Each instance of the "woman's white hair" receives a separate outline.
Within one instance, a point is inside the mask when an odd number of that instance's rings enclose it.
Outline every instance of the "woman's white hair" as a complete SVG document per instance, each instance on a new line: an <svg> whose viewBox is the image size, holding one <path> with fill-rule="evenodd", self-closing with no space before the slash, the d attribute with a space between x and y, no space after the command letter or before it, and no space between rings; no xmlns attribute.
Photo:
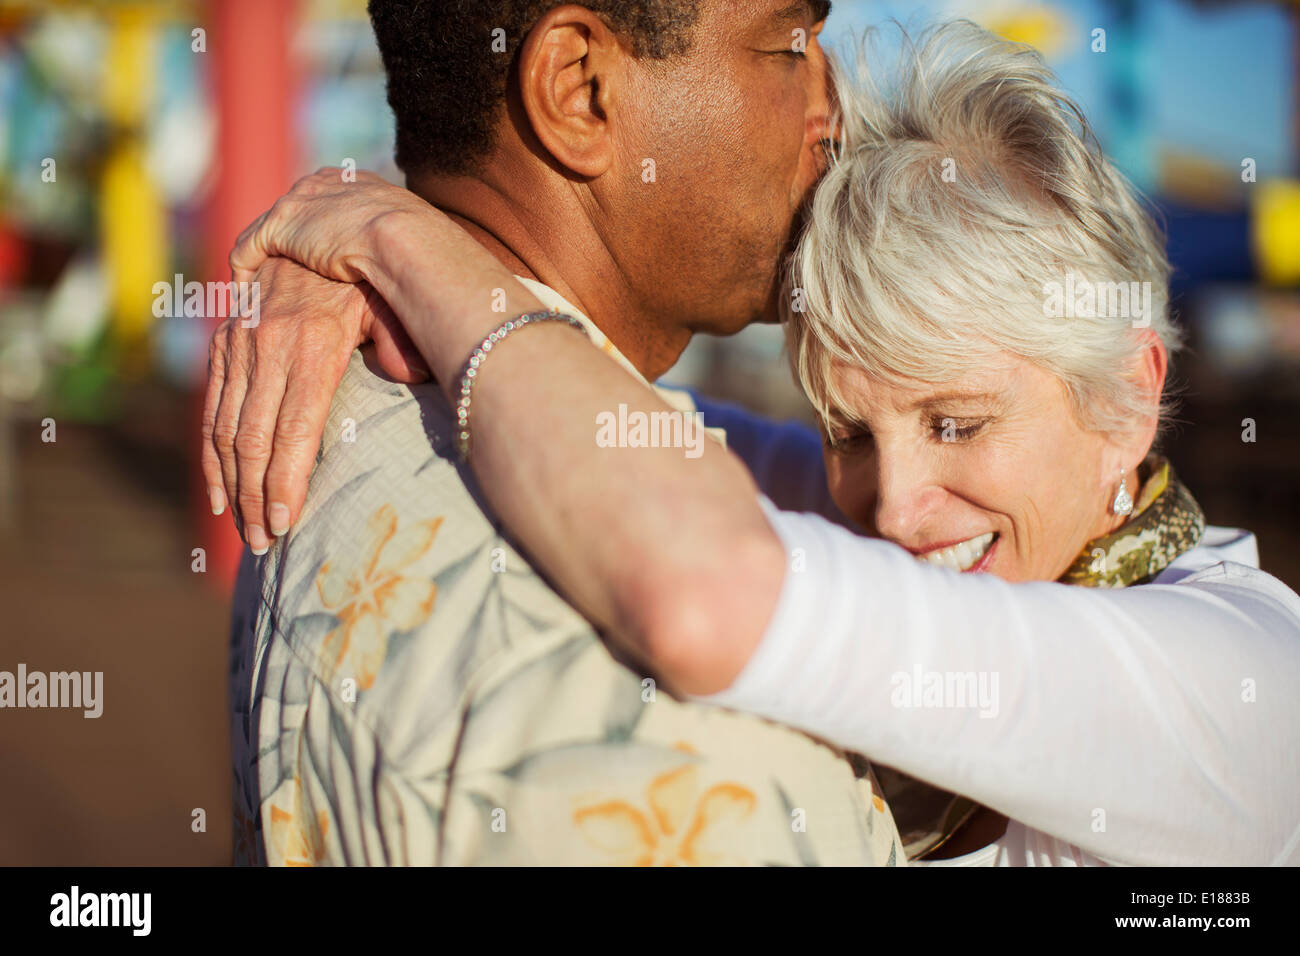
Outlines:
<svg viewBox="0 0 1300 956"><path fill-rule="evenodd" d="M791 363L824 424L851 414L830 370L840 361L886 381L953 382L1002 350L1036 364L1062 380L1083 428L1114 432L1161 412L1161 395L1143 394L1127 374L1143 349L1135 328L1148 324L1173 354L1181 340L1168 315L1168 267L1159 230L1120 173L1106 160L1078 107L1054 86L1052 75L1034 49L1002 39L961 19L929 28L912 41L904 31L898 78L888 91L875 84L866 68L872 34L859 45L856 80L835 62L840 136L791 265L786 314ZM1096 315L1075 316L1066 295L1091 286L1099 295ZM1133 283L1150 290L1150 314L1132 315L1141 298L1121 308Z"/></svg>

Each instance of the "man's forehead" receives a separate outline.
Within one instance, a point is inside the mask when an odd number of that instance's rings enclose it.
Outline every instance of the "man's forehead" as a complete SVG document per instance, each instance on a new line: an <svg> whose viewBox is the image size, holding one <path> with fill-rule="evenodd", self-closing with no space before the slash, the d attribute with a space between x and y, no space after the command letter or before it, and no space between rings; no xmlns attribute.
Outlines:
<svg viewBox="0 0 1300 956"><path fill-rule="evenodd" d="M827 18L831 7L831 0L769 0L765 3L747 6L753 20L765 24L797 24L808 22L816 23Z"/></svg>
<svg viewBox="0 0 1300 956"><path fill-rule="evenodd" d="M829 15L832 5L831 0L788 0L777 12L777 16L784 18L801 18L807 16L812 22L816 23L826 19Z"/></svg>

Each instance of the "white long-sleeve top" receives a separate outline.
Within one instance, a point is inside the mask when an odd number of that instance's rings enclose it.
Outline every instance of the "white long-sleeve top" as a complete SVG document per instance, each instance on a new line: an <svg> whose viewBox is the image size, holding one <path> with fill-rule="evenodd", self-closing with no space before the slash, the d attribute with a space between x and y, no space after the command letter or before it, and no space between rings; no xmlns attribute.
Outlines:
<svg viewBox="0 0 1300 956"><path fill-rule="evenodd" d="M990 575L961 574L918 562L901 547L856 535L818 515L781 512L766 497L760 502L791 557L776 610L755 653L730 688L702 700L787 723L1006 814L1007 833L989 848L949 861L947 865L1264 864L1300 862L1300 596L1259 568L1254 537L1247 532L1209 527L1200 545L1180 557L1149 584L1117 591L1044 583L1010 584ZM781 443L805 449L782 463L787 468L808 451L807 440L787 432ZM733 448L735 423L705 407L706 422L726 425ZM773 487L757 467L760 488Z"/></svg>

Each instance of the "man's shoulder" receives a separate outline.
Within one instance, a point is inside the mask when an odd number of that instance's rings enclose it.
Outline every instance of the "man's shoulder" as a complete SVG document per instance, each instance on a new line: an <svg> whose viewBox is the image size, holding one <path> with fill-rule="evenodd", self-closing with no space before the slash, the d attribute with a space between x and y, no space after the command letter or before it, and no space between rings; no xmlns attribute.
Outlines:
<svg viewBox="0 0 1300 956"><path fill-rule="evenodd" d="M672 819L655 841L667 845L718 817L718 859L882 863L895 858L893 818L838 752L795 731L656 693L653 679L615 659L591 627L512 546L454 451L451 410L435 386L400 386L375 374L355 355L335 398L302 519L250 572L257 595L249 685L259 712L249 727L265 824L315 817L295 809L299 803L330 807L381 779L384 799L399 802L405 841L429 851L411 821L437 820L444 861L602 861L609 826L640 834L647 819ZM318 827L324 842L365 847L378 811L347 810ZM509 808L511 840L500 836L497 815ZM792 831L792 815L824 824Z"/></svg>
<svg viewBox="0 0 1300 956"><path fill-rule="evenodd" d="M536 572L508 538L454 448L452 410L436 385L401 385L378 375L355 353L335 395L300 521L261 561L250 583L258 601L254 644L262 648L273 678L313 682L386 741L396 725L429 734L461 707L480 674L510 671L514 666L504 658L535 653L563 640L599 641L585 620Z"/></svg>
<svg viewBox="0 0 1300 956"><path fill-rule="evenodd" d="M431 382L409 385L393 381L379 370L369 350L357 349L352 355L332 401L318 459L318 467L333 451L341 463L363 467L380 461L402 465L412 461L423 465L436 456L453 462L452 426L454 419L450 406L436 383ZM381 446L379 441L389 441L391 445Z"/></svg>
<svg viewBox="0 0 1300 956"><path fill-rule="evenodd" d="M477 541L498 527L476 485L471 471L458 458L454 443L454 414L437 384L408 385L394 382L371 367L369 360L359 349L352 357L333 399L298 529L300 539L335 539L338 546L362 549L372 523L381 535L398 534L407 524L438 524L440 541L471 533Z"/></svg>

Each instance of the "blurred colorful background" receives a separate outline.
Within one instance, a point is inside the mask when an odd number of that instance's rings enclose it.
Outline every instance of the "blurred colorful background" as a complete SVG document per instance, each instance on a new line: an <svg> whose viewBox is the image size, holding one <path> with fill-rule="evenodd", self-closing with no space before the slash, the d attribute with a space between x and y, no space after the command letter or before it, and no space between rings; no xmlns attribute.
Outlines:
<svg viewBox="0 0 1300 956"><path fill-rule="evenodd" d="M381 66L361 0L0 0L0 595L0 669L104 670L105 714L95 721L71 711L0 710L0 864L225 863L230 857L226 649L229 587L240 547L227 518L213 519L204 502L197 467L199 393L210 326L204 318L155 316L155 282L226 280L225 258L236 234L304 172L352 161L398 182ZM1177 309L1193 345L1177 371L1185 401L1167 449L1214 523L1256 530L1264 568L1300 588L1300 3L1172 0L954 0L914 3L837 0L823 39L833 45L892 17L911 27L958 15L1040 48L1094 124L1104 146L1158 208L1168 233ZM778 416L808 416L781 356L780 329L756 326L729 340L698 338L667 378Z"/></svg>

